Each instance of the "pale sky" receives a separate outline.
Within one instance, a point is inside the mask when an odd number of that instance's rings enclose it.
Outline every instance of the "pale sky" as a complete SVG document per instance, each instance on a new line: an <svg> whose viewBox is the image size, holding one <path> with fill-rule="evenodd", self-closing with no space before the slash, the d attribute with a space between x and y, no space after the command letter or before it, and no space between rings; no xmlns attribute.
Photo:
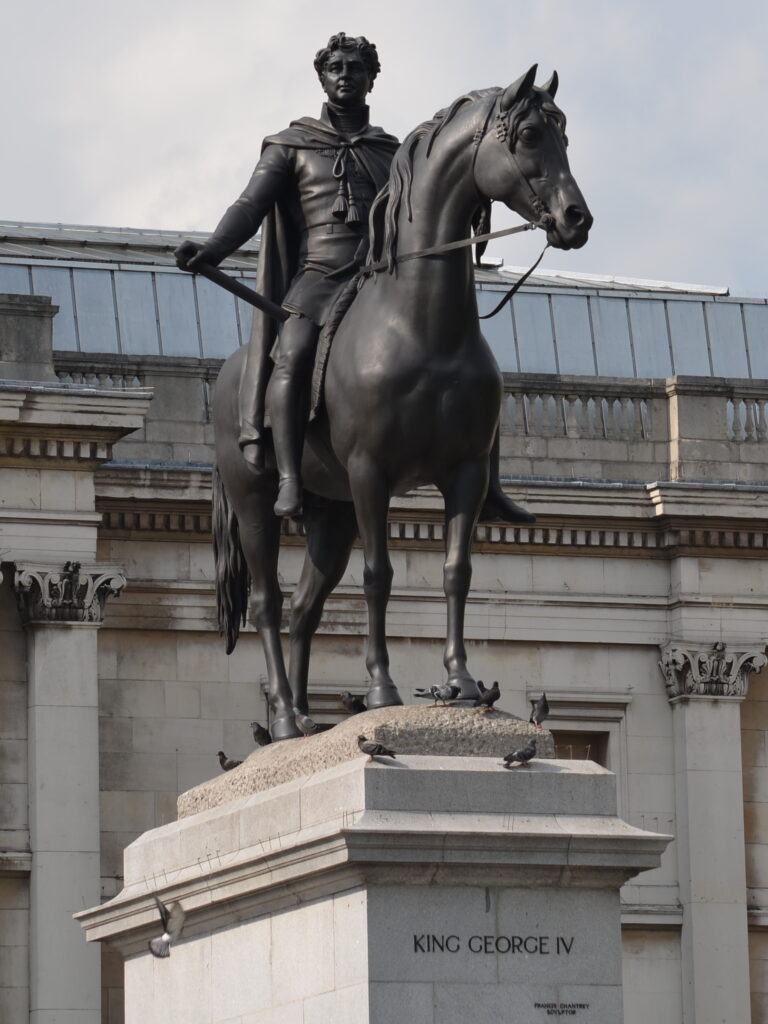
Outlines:
<svg viewBox="0 0 768 1024"><path fill-rule="evenodd" d="M543 268L729 287L734 295L768 296L768 59L768 17L764 0L631 0L460 0L358 0L217 0L23 0L4 7L0 92L3 98L0 219L208 231L246 183L259 152L261 138L305 114L317 115L323 97L311 63L315 53L336 30L365 35L378 46L383 69L370 99L372 121L402 138L410 129L467 90L509 83L538 61L542 83L555 67L561 76L558 102L568 117L571 167L596 220L588 245L578 252L547 254ZM487 252L517 266L531 262L542 244L538 231L498 243ZM494 228L509 226L517 219L495 204Z"/></svg>

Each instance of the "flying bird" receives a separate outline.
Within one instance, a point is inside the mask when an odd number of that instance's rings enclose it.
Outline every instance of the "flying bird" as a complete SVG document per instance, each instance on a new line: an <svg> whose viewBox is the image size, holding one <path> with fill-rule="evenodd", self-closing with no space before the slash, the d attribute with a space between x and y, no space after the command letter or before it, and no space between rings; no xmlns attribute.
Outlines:
<svg viewBox="0 0 768 1024"><path fill-rule="evenodd" d="M222 770L227 772L235 768L243 763L242 760L231 759L226 756L224 752L220 750L217 754Z"/></svg>
<svg viewBox="0 0 768 1024"><path fill-rule="evenodd" d="M341 703L348 714L352 715L366 712L367 708L363 700L358 697L353 695L350 691L345 691L340 694Z"/></svg>
<svg viewBox="0 0 768 1024"><path fill-rule="evenodd" d="M302 713L299 709L294 707L295 724L304 737L306 738L318 732L319 727L317 723L312 720L309 716Z"/></svg>
<svg viewBox="0 0 768 1024"><path fill-rule="evenodd" d="M163 927L163 933L160 937L149 940L148 947L151 953L157 958L167 958L170 954L170 947L180 936L185 922L186 914L180 903L174 902L167 906L153 893Z"/></svg>
<svg viewBox="0 0 768 1024"><path fill-rule="evenodd" d="M259 747L262 747L271 744L272 740L269 731L259 723L254 721L251 725L254 740Z"/></svg>
<svg viewBox="0 0 768 1024"><path fill-rule="evenodd" d="M530 760L536 755L536 739L531 739L527 745L504 756L504 767L508 769L522 765L528 767Z"/></svg>
<svg viewBox="0 0 768 1024"><path fill-rule="evenodd" d="M446 683L441 685L433 685L427 689L421 688L415 690L414 695L418 698L433 698L435 706L439 699L444 706L448 701L454 701L460 694L460 687L453 684Z"/></svg>
<svg viewBox="0 0 768 1024"><path fill-rule="evenodd" d="M550 708L544 691L541 696L537 701L531 700L532 709L529 722L541 729L543 721L549 716Z"/></svg>
<svg viewBox="0 0 768 1024"><path fill-rule="evenodd" d="M362 734L358 736L358 746L362 753L367 754L371 761L373 757L382 756L387 756L394 759L396 756L395 752L389 749L382 744L368 739Z"/></svg>
<svg viewBox="0 0 768 1024"><path fill-rule="evenodd" d="M500 697L500 690L498 681L494 681L490 689L485 687L482 680L478 680L477 685L481 695L475 702L474 707L484 707L490 710L496 710L493 706Z"/></svg>

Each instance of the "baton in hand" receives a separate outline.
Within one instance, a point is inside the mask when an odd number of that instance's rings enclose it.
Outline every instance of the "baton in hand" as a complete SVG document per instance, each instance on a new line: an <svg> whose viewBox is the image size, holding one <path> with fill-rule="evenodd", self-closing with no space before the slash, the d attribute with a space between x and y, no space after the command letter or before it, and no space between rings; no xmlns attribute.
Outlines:
<svg viewBox="0 0 768 1024"><path fill-rule="evenodd" d="M207 262L198 262L193 268L189 268L190 272L199 274L250 304L282 324L291 314L281 306L250 288L237 279L232 277ZM190 258L200 249L194 243L184 242L176 251L177 261L181 255L186 259ZM186 251L189 247L192 251Z"/></svg>

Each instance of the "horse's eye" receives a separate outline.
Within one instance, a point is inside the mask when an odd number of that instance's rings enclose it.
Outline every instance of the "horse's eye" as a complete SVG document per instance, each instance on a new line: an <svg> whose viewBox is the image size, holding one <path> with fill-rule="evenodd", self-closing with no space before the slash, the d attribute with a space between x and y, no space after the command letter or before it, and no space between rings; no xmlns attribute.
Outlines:
<svg viewBox="0 0 768 1024"><path fill-rule="evenodd" d="M539 129L531 125L529 125L522 128L519 133L519 137L522 142L532 145L538 142L540 135Z"/></svg>

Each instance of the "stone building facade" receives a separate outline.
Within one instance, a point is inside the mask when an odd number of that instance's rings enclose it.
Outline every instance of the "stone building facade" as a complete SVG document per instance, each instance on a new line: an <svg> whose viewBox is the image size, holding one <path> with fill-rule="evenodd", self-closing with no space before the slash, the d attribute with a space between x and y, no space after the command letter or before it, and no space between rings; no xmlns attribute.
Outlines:
<svg viewBox="0 0 768 1024"><path fill-rule="evenodd" d="M504 709L527 717L530 698L546 689L559 756L597 759L617 775L621 815L633 825L675 835L658 870L639 875L623 892L626 1024L738 1024L768 1020L768 667L768 526L768 304L702 289L542 277L532 280L488 331L505 377L501 467L507 491L539 516L534 527L478 526L467 634L474 673L501 683ZM229 658L216 631L210 534L211 392L221 360L248 335L248 309L172 268L170 234L4 224L0 241L0 954L0 1020L13 1024L118 1024L123 1017L120 956L85 943L70 915L120 891L123 848L144 830L174 819L177 795L217 772L216 750L241 758L252 750L249 721L266 720L265 669L257 635L248 627ZM390 529L395 577L388 623L393 673L405 695L442 677L442 517L437 494L427 489L394 503ZM339 691L364 691L362 561L357 549L315 641L310 713L325 724L340 718ZM280 576L290 593L302 559L302 537L289 525ZM504 284L504 275L488 270L477 279L481 309ZM228 269L252 280L257 249L240 252Z"/></svg>

